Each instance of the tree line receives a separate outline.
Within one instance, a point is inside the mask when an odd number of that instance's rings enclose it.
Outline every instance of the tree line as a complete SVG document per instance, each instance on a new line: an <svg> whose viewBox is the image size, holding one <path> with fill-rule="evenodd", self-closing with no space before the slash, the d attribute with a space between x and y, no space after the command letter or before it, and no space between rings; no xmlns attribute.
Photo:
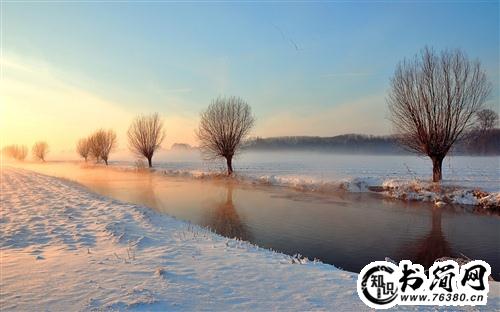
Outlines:
<svg viewBox="0 0 500 312"><path fill-rule="evenodd" d="M471 60L460 50L445 50L438 53L426 46L412 58L404 59L398 64L391 80L387 103L394 132L393 138L397 140L398 144L410 152L428 156L433 162L433 182L439 182L442 178L442 161L457 143L467 141L478 143L492 137L492 130L498 123L498 113L485 107L485 103L491 93L492 87L479 60ZM220 97L213 100L205 111L201 112L199 125L196 134L205 159L223 158L226 163L228 176L233 174L233 158L241 149L255 122L250 105L239 97ZM127 132L128 143L130 150L140 157L147 158L149 167L153 166L152 159L165 137L164 123L156 112L148 116L139 116L134 119ZM77 142L77 151L86 161L90 158L108 165L109 155L116 146L116 133L112 130L100 129ZM49 147L43 142L38 142L33 148L33 154L39 159L44 160ZM15 158L24 159L27 153L26 147L10 146L7 151Z"/></svg>
<svg viewBox="0 0 500 312"><path fill-rule="evenodd" d="M344 134L331 137L307 136L294 136L272 137L263 138L259 137L253 137L248 139L243 146L243 150L260 151L311 151L335 153L356 154L391 155L408 155L412 153L400 145L396 136L392 135L386 135L380 136L374 135L352 134ZM453 155L463 155L500 156L500 128L491 128L484 131L474 130L463 140L456 143L452 151Z"/></svg>
<svg viewBox="0 0 500 312"><path fill-rule="evenodd" d="M76 149L79 155L85 159L86 162L90 158L94 159L97 162L104 161L107 166L110 153L116 148L117 142L117 137L115 131L111 129L107 130L103 129L99 129L88 136L88 137L78 140Z"/></svg>
<svg viewBox="0 0 500 312"><path fill-rule="evenodd" d="M127 133L128 141L130 150L140 157L146 157L149 167L152 167L152 159L155 151L159 149L165 136L164 123L156 112L155 114L148 116L140 116L136 117L130 126ZM89 135L88 137L79 139L76 146L76 151L86 162L90 159L94 159L97 162L103 161L107 166L110 153L116 148L117 144L116 133L111 129L108 130L100 129Z"/></svg>
<svg viewBox="0 0 500 312"><path fill-rule="evenodd" d="M9 145L2 148L2 153L7 157L20 161L24 161L28 154L28 150L27 146L23 145ZM34 159L44 162L47 154L49 152L49 148L47 143L43 141L38 141L33 145L32 150L32 154Z"/></svg>
<svg viewBox="0 0 500 312"><path fill-rule="evenodd" d="M201 115L199 127L196 134L200 142L200 147L206 159L226 158L228 176L233 173L232 159L253 127L254 121L250 106L243 100L237 97L219 97L213 101ZM153 166L152 160L155 153L160 147L165 137L164 123L159 114L155 113L147 116L141 115L134 119L127 132L128 145L130 150L139 157L147 158L149 168ZM79 140L77 144L77 153L87 161L90 157L98 162L102 160L108 165L109 154L116 146L116 135L113 130L106 130L101 129L88 136Z"/></svg>

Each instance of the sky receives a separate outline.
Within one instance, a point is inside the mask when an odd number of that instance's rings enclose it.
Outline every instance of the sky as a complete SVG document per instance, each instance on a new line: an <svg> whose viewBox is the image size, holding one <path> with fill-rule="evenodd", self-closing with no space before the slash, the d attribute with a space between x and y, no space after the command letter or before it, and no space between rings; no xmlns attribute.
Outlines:
<svg viewBox="0 0 500 312"><path fill-rule="evenodd" d="M393 2L254 2L189 2L129 1L113 2L77 1L2 1L1 6L1 41L0 128L2 145L16 143L31 146L36 140L46 140L54 152L73 151L76 141L98 128L113 128L118 134L120 150L127 149L125 134L135 115L157 112L164 118L166 127L165 148L177 141L197 145L195 133L201 111L217 96L239 96L251 105L257 122L251 136L315 135L330 136L346 133L391 134L386 101L390 79L398 62L413 56L427 45L435 49L458 48L481 61L494 87L488 105L499 111L499 1Z"/></svg>

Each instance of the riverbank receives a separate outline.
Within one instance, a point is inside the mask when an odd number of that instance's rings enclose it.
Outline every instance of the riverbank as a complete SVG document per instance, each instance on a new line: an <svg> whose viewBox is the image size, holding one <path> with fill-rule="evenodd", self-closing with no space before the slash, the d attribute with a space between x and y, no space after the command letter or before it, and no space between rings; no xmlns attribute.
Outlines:
<svg viewBox="0 0 500 312"><path fill-rule="evenodd" d="M500 192L486 191L478 187L465 186L443 181L443 183L435 183L419 178L394 178L372 177L373 176L342 178L337 181L333 181L294 176L260 175L247 175L238 172L228 178L224 171L185 170L139 167L130 165L116 164L111 167L121 170L141 171L146 170L172 177L182 177L203 180L230 180L253 185L266 185L284 187L306 192L323 193L323 194L343 192L354 193L377 193L387 198L407 201L430 202L439 207L446 205L452 205L473 206L477 212L499 214L500 210Z"/></svg>
<svg viewBox="0 0 500 312"><path fill-rule="evenodd" d="M2 293L0 304L1 310L68 310L121 309L142 310L309 310L337 308L367 310L356 294L356 274L339 270L330 265L311 262L298 263L291 257L259 248L244 242L222 237L199 227L154 212L149 209L108 199L91 193L75 183L19 169L2 168L2 214L1 223Z"/></svg>

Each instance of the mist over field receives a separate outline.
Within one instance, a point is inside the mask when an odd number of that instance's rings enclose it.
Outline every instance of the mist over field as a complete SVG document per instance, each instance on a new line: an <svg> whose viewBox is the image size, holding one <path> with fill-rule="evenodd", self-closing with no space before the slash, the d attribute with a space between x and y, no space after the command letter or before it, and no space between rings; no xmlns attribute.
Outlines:
<svg viewBox="0 0 500 312"><path fill-rule="evenodd" d="M432 171L430 159L410 154L338 153L327 151L303 149L284 150L255 150L249 149L235 156L235 168L237 176L260 180L269 180L269 183L287 186L306 184L313 186L328 183L337 183L354 179L369 180L374 185L382 185L384 181L395 179L400 180L413 180L428 181ZM500 192L500 156L491 156L449 155L442 166L445 174L444 184L479 189L490 192ZM156 171L167 170L172 174L181 175L204 174L220 174L225 172L225 162L221 160L205 160L198 149L187 149L160 150L154 157ZM135 168L139 166L144 166L145 162L124 153L123 157L117 154L110 163L113 166L123 166Z"/></svg>

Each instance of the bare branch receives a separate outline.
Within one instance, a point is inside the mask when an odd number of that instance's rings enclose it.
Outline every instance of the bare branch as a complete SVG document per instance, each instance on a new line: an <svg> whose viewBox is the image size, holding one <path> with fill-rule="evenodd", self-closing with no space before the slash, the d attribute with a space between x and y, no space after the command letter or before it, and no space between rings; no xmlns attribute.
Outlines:
<svg viewBox="0 0 500 312"><path fill-rule="evenodd" d="M478 130L482 133L486 132L494 128L498 125L498 122L499 118L498 113L490 109L482 109L476 113L477 123L477 130Z"/></svg>
<svg viewBox="0 0 500 312"><path fill-rule="evenodd" d="M196 134L200 142L200 147L206 159L213 159L221 157L225 158L228 166L228 174L231 175L233 171L232 164L232 158L239 149L245 137L247 137L254 124L254 118L252 115L250 106L243 100L237 97L228 97L230 98L219 97L212 102L207 109L201 114L201 118L198 130Z"/></svg>
<svg viewBox="0 0 500 312"><path fill-rule="evenodd" d="M110 152L116 148L116 134L112 129L108 130L100 129L90 136L88 140L90 147L90 155L98 161L103 160L107 166L108 164L108 160Z"/></svg>
<svg viewBox="0 0 500 312"><path fill-rule="evenodd" d="M481 109L491 90L491 86L487 80L486 74L478 61L470 61L461 50L445 50L438 55L431 49L426 47L411 60L405 60L398 64L394 75L391 81L391 88L388 98L388 104L394 129L402 145L411 151L429 156L433 161L434 166L433 177L434 182L441 180L441 167L442 161L454 144L473 128L475 114Z"/></svg>
<svg viewBox="0 0 500 312"><path fill-rule="evenodd" d="M155 151L160 148L161 144L165 137L164 126L163 122L157 113L149 116L137 116L129 128L127 133L130 150L139 156L142 156L148 159L149 167L152 167L152 158Z"/></svg>
<svg viewBox="0 0 500 312"><path fill-rule="evenodd" d="M46 154L47 154L49 150L48 145L47 143L43 141L39 141L34 144L32 150L33 157L38 160L45 161Z"/></svg>
<svg viewBox="0 0 500 312"><path fill-rule="evenodd" d="M2 150L3 154L8 157L12 158L19 161L24 161L27 156L28 152L28 148L24 145L18 146L20 145L8 145L10 146L5 146Z"/></svg>
<svg viewBox="0 0 500 312"><path fill-rule="evenodd" d="M83 138L78 141L76 149L79 155L85 159L85 163L86 162L90 154L90 148L91 150L90 141L88 138Z"/></svg>

